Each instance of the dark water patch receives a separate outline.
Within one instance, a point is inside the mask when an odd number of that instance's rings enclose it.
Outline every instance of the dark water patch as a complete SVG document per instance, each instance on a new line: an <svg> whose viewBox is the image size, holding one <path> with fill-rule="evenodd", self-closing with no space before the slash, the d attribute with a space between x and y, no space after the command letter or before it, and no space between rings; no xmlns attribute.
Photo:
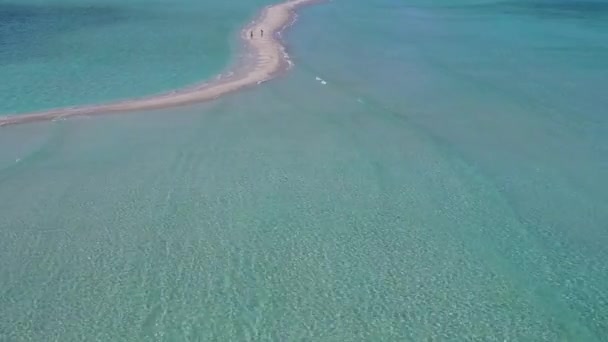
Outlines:
<svg viewBox="0 0 608 342"><path fill-rule="evenodd" d="M554 17L577 18L588 19L604 17L608 16L608 2L601 1L554 1L505 1L500 4L506 8L510 8L515 12L519 12L548 17Z"/></svg>
<svg viewBox="0 0 608 342"><path fill-rule="evenodd" d="M51 5L47 6L37 5L0 4L0 65L14 63L38 57L44 57L50 53L50 45L53 39L59 35L88 28L112 25L127 19L132 15L131 11L122 8L109 6L83 6Z"/></svg>
<svg viewBox="0 0 608 342"><path fill-rule="evenodd" d="M508 0L502 1L457 5L447 5L448 8L480 11L482 13L489 11L497 13L514 14L530 15L547 18L566 18L589 19L604 19L608 17L608 1L578 1L574 0L570 1L566 0Z"/></svg>
<svg viewBox="0 0 608 342"><path fill-rule="evenodd" d="M554 0L548 1L523 1L509 1L503 2L508 4L510 3L518 7L521 7L539 11L554 11L584 14L593 14L608 13L608 2L600 1L571 1L566 0L558 1Z"/></svg>

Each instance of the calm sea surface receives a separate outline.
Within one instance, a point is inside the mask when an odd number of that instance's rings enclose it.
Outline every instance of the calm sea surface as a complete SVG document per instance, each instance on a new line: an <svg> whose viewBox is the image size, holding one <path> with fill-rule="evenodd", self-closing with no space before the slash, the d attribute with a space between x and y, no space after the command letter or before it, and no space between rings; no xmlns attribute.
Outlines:
<svg viewBox="0 0 608 342"><path fill-rule="evenodd" d="M214 102L176 109L11 126L0 129L0 341L71 341L297 341L607 341L608 330L608 54L608 1L454 1L336 0L305 9L286 38L296 66L287 76ZM183 8L158 0L100 6L124 13L119 20L92 20L78 1L46 9L70 24L58 31L31 28L20 38L2 28L1 66L0 97L4 112L131 96L182 85L222 70L234 54L234 33L263 3L209 5L228 19L219 19L201 3L183 1ZM0 8L29 13L25 25L51 25L48 15L4 1ZM41 50L51 32L57 54L47 55ZM185 40L169 49L178 35ZM46 87L51 80L63 86ZM141 25L139 34L128 31Z"/></svg>
<svg viewBox="0 0 608 342"><path fill-rule="evenodd" d="M88 104L154 94L193 84L213 76L227 67L238 51L236 46L239 29L261 8L271 0L249 0L236 3L214 0L0 0L0 115L13 114L65 106Z"/></svg>

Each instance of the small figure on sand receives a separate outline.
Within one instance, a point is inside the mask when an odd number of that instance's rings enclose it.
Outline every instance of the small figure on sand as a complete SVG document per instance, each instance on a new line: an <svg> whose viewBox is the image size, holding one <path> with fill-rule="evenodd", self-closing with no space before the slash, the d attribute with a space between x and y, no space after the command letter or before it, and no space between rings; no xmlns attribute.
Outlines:
<svg viewBox="0 0 608 342"><path fill-rule="evenodd" d="M253 31L250 31L250 39L253 39Z"/></svg>
<svg viewBox="0 0 608 342"><path fill-rule="evenodd" d="M261 36L262 38L264 35L264 30L262 29L260 30Z"/></svg>

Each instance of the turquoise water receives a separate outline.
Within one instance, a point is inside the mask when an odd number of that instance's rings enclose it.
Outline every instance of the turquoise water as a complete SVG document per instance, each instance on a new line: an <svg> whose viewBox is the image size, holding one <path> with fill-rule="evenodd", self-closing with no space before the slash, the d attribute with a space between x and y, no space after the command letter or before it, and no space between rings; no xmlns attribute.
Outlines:
<svg viewBox="0 0 608 342"><path fill-rule="evenodd" d="M151 341L217 340L398 341L408 340L549 341L604 341L608 335L608 190L607 85L608 6L603 2L512 1L508 2L414 1L405 4L392 0L363 3L337 0L304 10L287 39L296 67L285 77L211 103L170 110L3 127L0 138L0 340L132 340Z"/></svg>
<svg viewBox="0 0 608 342"><path fill-rule="evenodd" d="M225 69L238 49L234 47L239 29L269 0L255 0L234 4L213 0L199 1L187 0L103 0L1 0L0 8L0 114L13 114L66 106L96 103L159 93L199 82Z"/></svg>

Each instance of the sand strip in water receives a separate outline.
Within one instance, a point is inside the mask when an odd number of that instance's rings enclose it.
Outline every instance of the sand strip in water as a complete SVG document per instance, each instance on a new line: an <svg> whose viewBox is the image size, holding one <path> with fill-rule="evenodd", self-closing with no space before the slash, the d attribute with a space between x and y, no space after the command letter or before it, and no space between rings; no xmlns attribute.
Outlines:
<svg viewBox="0 0 608 342"><path fill-rule="evenodd" d="M291 63L283 45L280 40L280 32L292 23L297 8L303 5L310 4L319 0L291 0L264 8L259 16L241 31L241 38L245 45L248 57L243 59L229 72L218 77L214 80L195 86L153 96L126 100L97 105L89 105L57 109L11 116L0 117L0 126L47 120L59 119L74 116L93 115L164 108L211 100L248 86L259 84L272 78L281 72L287 70ZM260 30L265 30L262 38ZM254 32L253 38L249 35Z"/></svg>

